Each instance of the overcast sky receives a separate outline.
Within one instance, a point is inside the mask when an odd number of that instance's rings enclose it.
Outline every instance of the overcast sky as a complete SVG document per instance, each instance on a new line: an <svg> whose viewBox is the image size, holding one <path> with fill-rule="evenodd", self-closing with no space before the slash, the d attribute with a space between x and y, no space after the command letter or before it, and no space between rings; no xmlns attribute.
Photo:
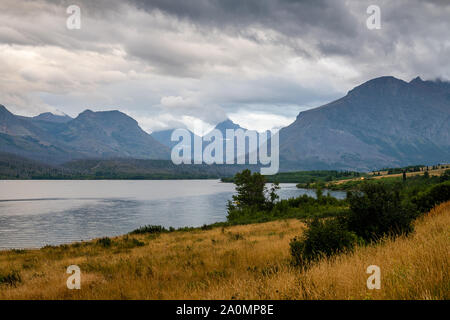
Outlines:
<svg viewBox="0 0 450 320"><path fill-rule="evenodd" d="M120 1L116 0L63 1L40 0L34 1L0 0L0 102L13 112L22 115L34 115L47 111L60 111L73 116L86 109L99 110L118 109L132 116L148 131L198 124L212 125L229 117L244 127L260 130L289 125L300 111L319 106L342 96L355 86L375 77L389 75L408 81L419 75L424 79L450 79L450 0L345 1L331 0L296 1L292 0L195 0ZM70 30L66 27L67 7L74 4L81 8L81 29ZM366 25L368 6L375 4L381 8L381 29L369 30Z"/></svg>

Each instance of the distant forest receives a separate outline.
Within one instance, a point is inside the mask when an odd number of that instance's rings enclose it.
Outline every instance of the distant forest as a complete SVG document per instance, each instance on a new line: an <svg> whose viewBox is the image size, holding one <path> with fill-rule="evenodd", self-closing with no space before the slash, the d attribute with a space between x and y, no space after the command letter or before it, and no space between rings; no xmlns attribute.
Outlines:
<svg viewBox="0 0 450 320"><path fill-rule="evenodd" d="M176 165L169 160L155 160L123 158L117 159L92 159L74 160L58 165L50 165L13 154L0 152L0 180L15 179L25 180L30 179L69 180L108 179L117 180L121 179L138 180L189 179L220 179L224 182L233 182L236 173L246 169L253 171L259 171L260 167L256 165L188 165L184 164ZM281 172L272 176L266 176L267 182L297 183L307 187L316 183L323 183L360 177L369 177L368 173L353 171L325 170L313 170L309 171ZM380 173L389 174L427 170L426 168L433 169L438 166L425 167L421 165L398 168L387 168L372 172L371 175L376 175Z"/></svg>
<svg viewBox="0 0 450 320"><path fill-rule="evenodd" d="M296 183L306 184L304 185L320 182L330 182L336 180L352 179L351 178L366 176L366 174L354 171L323 170L312 170L310 171L304 171L282 172L272 176L266 176L266 182L273 182ZM223 182L234 182L234 177L221 178Z"/></svg>
<svg viewBox="0 0 450 320"><path fill-rule="evenodd" d="M217 179L225 177L229 177L244 169L244 167L254 171L259 170L258 166L226 165L175 165L169 160L120 159L111 159L107 160L101 159L79 160L75 160L58 165L50 165L12 154L6 153L0 153L0 179L109 179L179 179Z"/></svg>
<svg viewBox="0 0 450 320"><path fill-rule="evenodd" d="M169 160L114 159L104 160L106 159L74 160L57 166L46 164L9 153L0 153L0 179L48 179L52 180L61 179L133 179L137 180L142 179L220 179L224 182L232 182L235 174L247 168L253 171L259 171L259 166L243 165L175 165ZM279 182L304 183L325 182L340 179L353 178L364 174L359 172L327 170L317 170L313 171L282 172L275 175L266 177L268 182L278 181Z"/></svg>

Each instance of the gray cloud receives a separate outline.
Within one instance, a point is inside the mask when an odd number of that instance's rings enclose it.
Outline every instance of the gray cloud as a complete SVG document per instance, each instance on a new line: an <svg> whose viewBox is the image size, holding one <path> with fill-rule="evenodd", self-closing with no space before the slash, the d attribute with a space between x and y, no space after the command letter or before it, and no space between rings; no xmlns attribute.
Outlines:
<svg viewBox="0 0 450 320"><path fill-rule="evenodd" d="M306 33L322 24L331 28L322 28L344 36L352 36L354 30L351 25L353 20L343 5L337 1L315 0L280 0L276 1L266 0L249 0L245 1L237 0L222 1L214 0L187 1L165 0L145 1L139 0L133 1L137 8L148 10L160 10L183 19L187 19L193 22L223 29L223 27L238 32L250 25L259 25L280 31L285 34L296 36Z"/></svg>
<svg viewBox="0 0 450 320"><path fill-rule="evenodd" d="M151 130L201 120L212 125L230 115L246 124L255 121L268 125L271 113L278 121L275 125L288 124L297 111L316 106L339 97L358 84L376 76L391 75L408 80L418 75L426 79L450 79L450 45L448 34L450 27L450 5L448 1L399 0L341 1L332 0L306 1L282 0L257 0L237 1L202 0L192 1L158 0L147 1L135 0L124 1L114 0L76 1L82 12L82 30L68 30L65 24L67 7L74 1L27 1L3 0L0 5L0 69L0 102L19 114L34 114L38 112L58 109L73 115L88 107L94 109L120 108L134 115L146 129ZM372 4L380 5L382 27L379 31L366 29L367 7Z"/></svg>

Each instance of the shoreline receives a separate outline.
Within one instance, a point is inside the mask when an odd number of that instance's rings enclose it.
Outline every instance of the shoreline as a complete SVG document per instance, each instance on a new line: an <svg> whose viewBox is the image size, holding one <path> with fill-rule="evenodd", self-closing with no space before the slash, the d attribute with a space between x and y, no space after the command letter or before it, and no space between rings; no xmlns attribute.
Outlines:
<svg viewBox="0 0 450 320"><path fill-rule="evenodd" d="M43 246L39 247L7 248L0 248L0 253L8 251L33 251L40 250L47 247L54 247L67 246L80 245L86 243L92 242L100 239L109 238L111 239L125 237L133 234L137 230L148 226L142 226L137 229L135 229L127 233L118 235L110 236L105 235L89 239L85 239L77 241L73 241L65 243L55 244L47 244ZM232 224L228 222L225 221L221 222L216 222L212 224L206 224L201 226L195 227L186 226L177 228L169 227L164 231L160 233L188 232L192 232L204 230L209 230L213 228L225 227L229 227L239 225L246 225L244 224ZM160 225L156 227L161 227Z"/></svg>
<svg viewBox="0 0 450 320"><path fill-rule="evenodd" d="M68 241L64 241L64 237L52 237L53 232L50 232L48 237L39 236L35 241L9 241L5 237L5 248L0 249L1 251L18 249L20 250L39 249L47 245L54 246L69 244L76 242L84 242L103 237L111 237L128 234L135 229L143 226L149 223L155 222L162 225L168 229L189 230L213 227L216 226L225 226L230 224L226 219L226 203L224 201L223 213L213 219L190 219L179 221L179 224L173 219L166 222L158 219L161 214L150 214L149 218L145 219L141 218L137 219L135 224L133 223L130 228L98 228L97 232L95 231L89 233L83 232L77 235L75 232L66 237ZM55 198L47 198L47 194L33 194L34 198L27 198L11 199L8 194L5 194L5 200L0 200L0 204L4 203L5 206L13 208L22 204L13 204L18 201L55 200L68 200L71 202L75 199L64 193L61 197ZM294 189L296 184L292 183L283 183L282 186L286 186L286 197L295 196L290 194L296 194L305 192L298 189ZM235 192L231 184L225 184L217 180L209 180L214 186L219 185L227 186L225 189ZM36 182L39 186L41 182L47 182L53 185L52 189L59 190L58 184L66 181L55 182L52 180L40 180ZM34 184L28 181L8 180L18 186L13 189L21 188L23 183L25 187L29 183ZM65 202L63 201L59 204L45 203L41 204L50 208L57 207L63 207ZM85 190L84 184L92 184L95 188L97 182L86 181L80 183L78 188ZM105 199L101 194L99 197L91 197L87 198L82 195L80 199L87 200L92 200ZM136 180L137 188L142 189L140 182L147 186L147 182L140 180ZM23 231L26 236L31 239L32 230L28 231L24 229ZM125 188L120 186L122 181L116 181L111 183L118 186L120 190ZM183 180L189 182L196 182L202 185L204 180ZM159 186L158 181L150 184L152 189ZM26 206L30 206L31 210L39 212L38 209L33 209L35 204L31 203ZM133 181L127 180L123 180L125 186L129 183L133 183ZM67 182L77 185L78 181L68 180ZM157 203L163 201L157 197L154 199ZM109 182L104 181L99 185L109 184ZM44 232L40 234L45 236L45 229ZM218 188L219 192L224 188ZM157 220L151 217L155 215ZM112 224L115 220L111 218ZM9 181L4 180L4 184ZM148 200L152 203L153 199ZM108 217L105 222L108 223ZM8 244L14 245L8 247ZM12 203L11 206L7 203ZM27 246L28 243L32 246ZM214 192L212 189L208 189ZM9 192L11 196L13 194Z"/></svg>
<svg viewBox="0 0 450 320"><path fill-rule="evenodd" d="M221 299L225 300L236 299L251 300L278 299L449 299L445 285L449 280L448 251L448 236L450 221L450 201L438 206L415 222L416 230L411 236L385 240L376 245L356 247L353 253L341 254L332 259L321 260L305 272L290 265L289 243L292 238L301 235L306 225L297 219L287 219L268 222L208 229L155 234L140 234L119 236L106 240L102 238L87 242L23 251L0 251L0 269L3 274L9 274L10 285L1 284L0 299L85 299L89 300L104 299ZM383 290L369 291L365 285L367 278L366 267L373 264L380 265L383 275ZM81 268L81 290L68 290L66 286L66 267L75 264ZM422 248L434 248L429 251Z"/></svg>

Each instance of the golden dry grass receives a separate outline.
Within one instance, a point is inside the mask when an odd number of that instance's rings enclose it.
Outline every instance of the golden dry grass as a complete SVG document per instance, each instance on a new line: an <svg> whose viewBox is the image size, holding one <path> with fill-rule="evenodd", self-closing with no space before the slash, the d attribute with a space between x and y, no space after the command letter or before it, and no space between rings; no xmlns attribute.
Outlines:
<svg viewBox="0 0 450 320"><path fill-rule="evenodd" d="M0 299L448 299L450 290L449 265L449 251L450 201L434 209L416 223L416 232L409 237L387 240L375 246L357 248L353 253L322 261L304 273L290 266L289 243L290 239L300 234L305 227L300 221L291 220L190 232L175 232L156 236L143 235L113 238L114 245L105 249L94 241L79 244L21 252L11 251L0 252L0 274L6 274L12 270L19 271L22 281L15 286L0 284ZM81 290L68 290L66 286L66 267L75 263L81 268L82 276ZM368 290L366 286L366 267L373 264L381 267L381 290ZM132 239L142 241L146 245L133 247Z"/></svg>
<svg viewBox="0 0 450 320"><path fill-rule="evenodd" d="M441 165L439 165L436 169L432 169L430 166L428 171L427 171L430 176L441 176L446 170L450 170L448 168L449 164L445 164ZM388 174L388 171L374 171L380 173L380 176L376 175L374 176L370 175L366 178L374 179L393 178L398 178L403 176L403 174L402 173L396 174ZM357 181L362 179L359 176L358 178L346 179L333 181L329 184L341 184L350 181ZM424 175L425 171L426 171L426 167L422 167L423 171L411 172L407 172L405 176L410 177L420 175Z"/></svg>

